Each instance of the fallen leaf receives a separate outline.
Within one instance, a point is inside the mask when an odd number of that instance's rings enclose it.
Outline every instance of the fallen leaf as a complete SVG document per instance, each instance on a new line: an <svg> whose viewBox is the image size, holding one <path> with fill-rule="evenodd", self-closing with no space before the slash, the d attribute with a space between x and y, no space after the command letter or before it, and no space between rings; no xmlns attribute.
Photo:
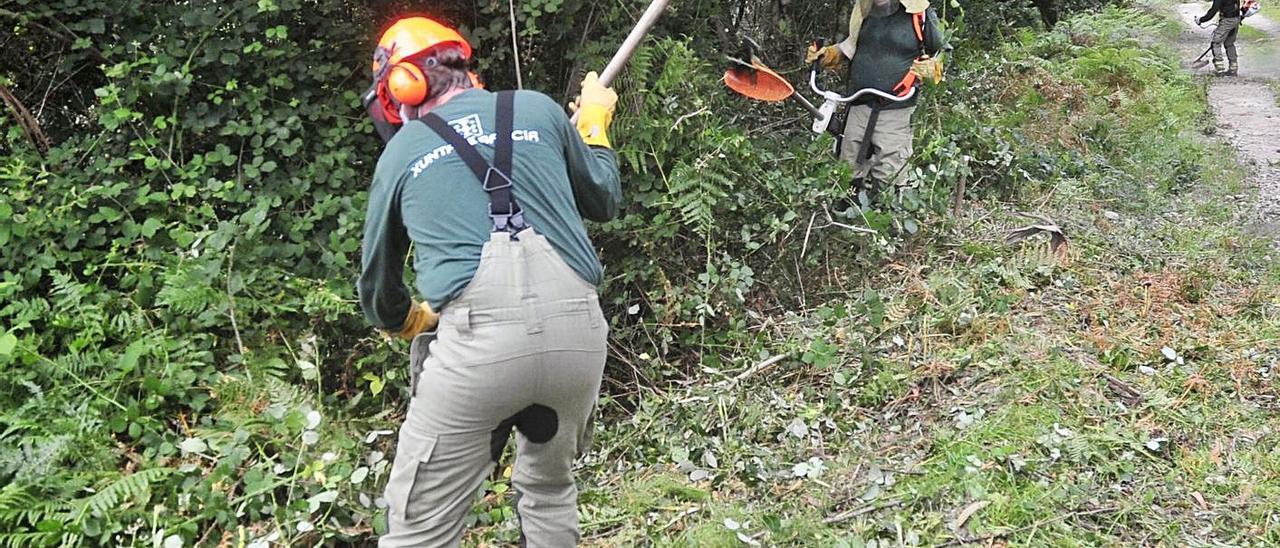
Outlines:
<svg viewBox="0 0 1280 548"><path fill-rule="evenodd" d="M964 526L967 521L976 513L990 504L990 501L975 501L966 506L958 513L956 518L952 524L952 530L958 530Z"/></svg>
<svg viewBox="0 0 1280 548"><path fill-rule="evenodd" d="M1010 231L1006 238L1006 243L1015 243L1042 233L1050 234L1050 251L1062 259L1066 259L1069 248L1069 243L1065 234L1056 222L1042 215L1025 213L1019 213L1019 215L1040 221L1040 224L1033 224Z"/></svg>
<svg viewBox="0 0 1280 548"><path fill-rule="evenodd" d="M1196 501L1202 509L1207 510L1209 509L1208 505L1203 496L1197 491L1190 494Z"/></svg>
<svg viewBox="0 0 1280 548"><path fill-rule="evenodd" d="M752 546L761 546L761 543L752 537L745 534L741 532L736 533L737 538L745 544Z"/></svg>

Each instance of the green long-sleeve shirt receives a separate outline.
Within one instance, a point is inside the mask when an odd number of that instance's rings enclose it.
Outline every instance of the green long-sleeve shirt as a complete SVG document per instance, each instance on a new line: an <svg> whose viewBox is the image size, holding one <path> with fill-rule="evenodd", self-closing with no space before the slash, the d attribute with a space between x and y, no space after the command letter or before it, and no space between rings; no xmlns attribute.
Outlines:
<svg viewBox="0 0 1280 548"><path fill-rule="evenodd" d="M363 243L362 272L357 286L364 316L377 328L399 330L410 307L410 293L403 281L403 266L411 241L415 250L413 266L418 294L438 312L461 293L477 271L483 246L490 234L489 200L479 181L447 143L422 122L408 122L387 145L378 162L370 191ZM602 281L602 269L582 218L605 222L618 214L622 196L616 156L611 150L586 146L560 106L543 94L523 90L515 95L513 192L528 221L584 280L597 285ZM468 138L481 136L475 148L492 163L496 94L474 88L431 110Z"/></svg>
<svg viewBox="0 0 1280 548"><path fill-rule="evenodd" d="M855 54L850 63L850 79L852 92L869 87L893 94L893 89L906 75L921 52L921 44L915 33L911 15L897 2L892 2L893 12L887 15L878 14L874 9L868 13L862 25ZM924 25L924 52L929 55L935 55L942 49L944 41L935 10L928 8ZM911 100L883 105L884 109L904 108L916 105L917 97ZM868 104L879 99L872 97L858 100L857 104Z"/></svg>

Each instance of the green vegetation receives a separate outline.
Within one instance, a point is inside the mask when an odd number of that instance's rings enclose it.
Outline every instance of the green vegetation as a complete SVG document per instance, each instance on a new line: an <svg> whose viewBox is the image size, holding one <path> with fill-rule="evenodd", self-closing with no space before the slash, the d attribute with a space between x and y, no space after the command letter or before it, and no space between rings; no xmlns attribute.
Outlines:
<svg viewBox="0 0 1280 548"><path fill-rule="evenodd" d="M1249 203L1239 168L1221 146L1208 141L1204 91L1154 39L1178 28L1145 12L1118 8L1070 13L1089 2L1067 2L1054 30L1006 24L1034 22L1036 10L983 1L941 6L957 46L947 81L922 102L911 188L860 218L828 220L822 205L843 192L848 169L829 158L827 139L812 141L799 108L749 104L723 90L710 15L739 13L740 28L776 43L765 55L776 66L796 64L798 45L832 19L828 12L770 14L776 3L682 2L622 82L617 134L630 206L622 219L594 229L607 266L612 350L594 449L581 466L583 539L590 545L784 545L871 546L1005 541L1021 545L1279 543L1280 459L1275 412L1280 272L1266 243L1246 238L1236 219ZM66 50L58 69L72 83L46 94L64 110L41 117L53 147L39 151L10 110L1 111L0 247L0 546L366 542L382 527L378 500L405 400L404 346L375 336L358 315L353 290L364 194L378 146L356 100L380 14L338 1L249 0L126 11L112 2L36 3L3 18L20 30L3 47ZM589 2L522 0L527 81L558 96L579 68L599 65L634 13ZM501 545L517 538L507 479L501 469L485 487L468 543ZM497 88L511 75L504 6L490 5L468 30L487 55L480 66ZM1042 237L1010 245L1008 230L1042 222L1017 213L1043 214L1067 232L1069 247L1053 254ZM25 90L51 73L24 74L6 49L4 87ZM958 181L968 188L957 214L952 209ZM170 33L151 19L178 22Z"/></svg>
<svg viewBox="0 0 1280 548"><path fill-rule="evenodd" d="M1247 41L1263 42L1267 40L1268 36L1265 32L1254 27L1246 22L1247 23L1241 25L1239 33L1239 39Z"/></svg>

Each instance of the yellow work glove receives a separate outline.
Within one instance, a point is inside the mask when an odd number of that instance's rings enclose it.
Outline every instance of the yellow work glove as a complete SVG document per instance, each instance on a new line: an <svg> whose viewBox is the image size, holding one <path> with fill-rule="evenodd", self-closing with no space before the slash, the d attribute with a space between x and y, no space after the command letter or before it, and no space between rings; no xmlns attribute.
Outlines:
<svg viewBox="0 0 1280 548"><path fill-rule="evenodd" d="M598 75L595 71L588 73L582 82L581 93L572 106L577 115L576 127L584 142L589 145L612 148L608 138L607 131L612 121L618 98L616 92L600 83Z"/></svg>
<svg viewBox="0 0 1280 548"><path fill-rule="evenodd" d="M432 310L429 304L425 302L419 302L413 301L398 336L405 340L411 340L424 331L430 331L435 329L439 322L439 314Z"/></svg>
<svg viewBox="0 0 1280 548"><path fill-rule="evenodd" d="M928 57L914 61L911 71L924 81L936 84L941 83L943 79L943 63L941 59L937 57Z"/></svg>
<svg viewBox="0 0 1280 548"><path fill-rule="evenodd" d="M811 64L815 61L819 61L820 65L826 70L831 71L838 70L844 62L844 55L837 46L833 45L826 46L820 49L811 44L807 51L805 60L806 64Z"/></svg>

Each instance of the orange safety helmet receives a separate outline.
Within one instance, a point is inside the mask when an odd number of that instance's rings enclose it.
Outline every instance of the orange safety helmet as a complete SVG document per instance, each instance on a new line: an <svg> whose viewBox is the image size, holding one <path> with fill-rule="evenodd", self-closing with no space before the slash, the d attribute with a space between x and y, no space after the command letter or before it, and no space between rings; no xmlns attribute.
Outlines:
<svg viewBox="0 0 1280 548"><path fill-rule="evenodd" d="M373 70L375 83L379 88L380 95L384 93L400 104L416 106L424 102L429 95L428 82L421 68L409 61L440 45L451 44L460 46L465 60L471 60L472 48L457 31L425 17L410 17L397 22L385 31L380 40L373 59Z"/></svg>
<svg viewBox="0 0 1280 548"><path fill-rule="evenodd" d="M373 84L363 96L362 101L373 121L376 132L386 143L392 138L403 123L399 112L401 106L419 106L430 96L429 83L422 69L414 61L432 49L442 45L453 45L460 48L465 60L471 60L472 48L457 31L425 17L412 17L398 21L385 31L373 55ZM473 72L471 77L474 86L478 81Z"/></svg>

